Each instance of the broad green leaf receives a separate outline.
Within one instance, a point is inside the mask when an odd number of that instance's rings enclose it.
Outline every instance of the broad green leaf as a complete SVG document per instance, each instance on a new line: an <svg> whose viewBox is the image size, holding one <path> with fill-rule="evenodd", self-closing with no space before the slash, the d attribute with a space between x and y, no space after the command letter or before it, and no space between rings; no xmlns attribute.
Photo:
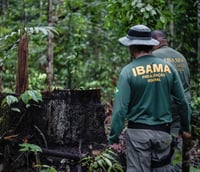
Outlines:
<svg viewBox="0 0 200 172"><path fill-rule="evenodd" d="M147 11L151 11L153 8L149 3L145 8Z"/></svg>
<svg viewBox="0 0 200 172"><path fill-rule="evenodd" d="M37 102L39 101L35 93L35 91L30 90L28 91L27 92L28 96L29 94L29 99L33 99L36 103Z"/></svg>
<svg viewBox="0 0 200 172"><path fill-rule="evenodd" d="M18 145L21 147L20 151L25 151L38 152L42 152L42 150L38 145L27 143L23 143Z"/></svg>
<svg viewBox="0 0 200 172"><path fill-rule="evenodd" d="M166 17L162 16L161 15L160 20L162 23L165 23L165 18Z"/></svg>
<svg viewBox="0 0 200 172"><path fill-rule="evenodd" d="M25 93L24 93L20 95L20 97L25 104L28 104L29 100L29 95Z"/></svg>
<svg viewBox="0 0 200 172"><path fill-rule="evenodd" d="M124 172L123 168L120 164L116 163L114 164L113 165L113 169L119 172Z"/></svg>
<svg viewBox="0 0 200 172"><path fill-rule="evenodd" d="M5 97L2 102L2 106L4 104L8 104L9 106L14 103L17 103L18 101L17 97L10 95L9 95Z"/></svg>
<svg viewBox="0 0 200 172"><path fill-rule="evenodd" d="M140 12L144 13L142 12L145 12L145 8L141 8L140 11Z"/></svg>
<svg viewBox="0 0 200 172"><path fill-rule="evenodd" d="M29 148L28 147L24 147L24 148L19 149L19 151L24 152L28 152L29 150Z"/></svg>
<svg viewBox="0 0 200 172"><path fill-rule="evenodd" d="M103 156L111 160L116 161L115 159L116 158L107 153L102 153Z"/></svg>

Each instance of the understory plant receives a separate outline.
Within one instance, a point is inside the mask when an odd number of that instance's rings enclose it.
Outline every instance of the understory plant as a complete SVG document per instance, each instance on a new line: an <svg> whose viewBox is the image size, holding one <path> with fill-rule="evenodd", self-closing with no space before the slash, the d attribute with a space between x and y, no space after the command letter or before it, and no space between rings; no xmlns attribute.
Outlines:
<svg viewBox="0 0 200 172"><path fill-rule="evenodd" d="M18 97L14 95L10 95L4 96L6 97L2 100L1 105L1 109L6 110L6 109L9 110L13 111L20 112L20 109L16 107L13 107L12 105L19 102L20 101L22 101L26 106L27 109L30 105L30 101L33 101L39 103L37 102L42 101L42 96L40 92L36 90L28 90L26 91L19 96Z"/></svg>
<svg viewBox="0 0 200 172"><path fill-rule="evenodd" d="M29 153L33 152L35 156L36 161L36 165L35 163L34 168L36 168L36 171L41 172L57 172L55 168L47 165L42 165L40 162L39 153L42 153L42 149L37 145L28 143L23 143L18 145L22 148L19 149L19 151L24 153L26 157L27 161L27 167L28 165L28 157Z"/></svg>
<svg viewBox="0 0 200 172"><path fill-rule="evenodd" d="M80 164L81 162L81 166L86 168L87 172L124 172L124 170L120 162L117 154L110 148L107 148L102 151L91 151L93 152L89 155L87 155L81 159Z"/></svg>
<svg viewBox="0 0 200 172"><path fill-rule="evenodd" d="M28 109L29 107L37 105L41 100L42 102L42 96L40 92L41 91L33 90L26 90L25 92L18 96L19 95L11 94L5 95L0 103L0 134L2 138L2 135L6 135L10 129L11 125L15 124L16 127L18 124L17 117L19 117L19 123L21 118L22 120L24 114L24 109ZM17 115L21 113L22 113L21 117L17 116ZM10 115L13 114L13 116Z"/></svg>

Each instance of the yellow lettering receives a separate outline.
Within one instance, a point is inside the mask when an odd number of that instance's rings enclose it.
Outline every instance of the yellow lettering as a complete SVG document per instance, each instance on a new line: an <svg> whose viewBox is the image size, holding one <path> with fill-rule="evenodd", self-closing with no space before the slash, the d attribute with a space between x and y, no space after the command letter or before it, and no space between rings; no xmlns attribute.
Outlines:
<svg viewBox="0 0 200 172"><path fill-rule="evenodd" d="M137 74L135 68L132 68L133 75L136 76L137 76Z"/></svg>
<svg viewBox="0 0 200 172"><path fill-rule="evenodd" d="M144 66L140 66L136 67L136 68L138 75L146 74L145 73Z"/></svg>
<svg viewBox="0 0 200 172"><path fill-rule="evenodd" d="M153 64L153 68L154 72L163 72L163 65L161 64Z"/></svg>
<svg viewBox="0 0 200 172"><path fill-rule="evenodd" d="M151 67L151 65L147 65L146 68L146 74L149 73L153 73L153 71Z"/></svg>
<svg viewBox="0 0 200 172"><path fill-rule="evenodd" d="M160 78L151 78L153 79L148 79L147 82L160 82L161 81Z"/></svg>
<svg viewBox="0 0 200 172"><path fill-rule="evenodd" d="M153 65L139 66L135 68L132 68L133 77L134 76L147 74L146 75L142 77L144 78L148 78L157 76L159 77L163 77L166 75L162 73L165 72L171 73L171 71L170 67L166 64L167 65L159 64L151 64Z"/></svg>
<svg viewBox="0 0 200 172"><path fill-rule="evenodd" d="M142 75L142 79L149 78L149 75Z"/></svg>
<svg viewBox="0 0 200 172"><path fill-rule="evenodd" d="M165 65L164 68L164 72L172 73L171 72L171 71L168 65Z"/></svg>

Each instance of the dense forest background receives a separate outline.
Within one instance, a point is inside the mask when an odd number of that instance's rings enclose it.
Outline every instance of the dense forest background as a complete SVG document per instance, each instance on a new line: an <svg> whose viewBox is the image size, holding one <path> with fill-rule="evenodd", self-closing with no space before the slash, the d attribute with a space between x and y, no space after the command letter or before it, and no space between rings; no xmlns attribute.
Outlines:
<svg viewBox="0 0 200 172"><path fill-rule="evenodd" d="M102 102L112 102L116 83L120 71L123 66L130 61L129 53L127 49L118 43L118 38L124 35L131 26L138 24L144 24L153 29L161 29L167 32L171 46L184 54L189 64L191 75L192 105L195 111L200 108L200 26L200 4L199 0L186 1L156 0L143 1L141 0L40 0L24 0L20 1L16 0L0 0L0 82L1 92L11 93L16 91L17 66L18 62L20 37L27 39L28 55L28 89L38 90L69 89L84 89L97 88L101 89L102 98Z"/></svg>

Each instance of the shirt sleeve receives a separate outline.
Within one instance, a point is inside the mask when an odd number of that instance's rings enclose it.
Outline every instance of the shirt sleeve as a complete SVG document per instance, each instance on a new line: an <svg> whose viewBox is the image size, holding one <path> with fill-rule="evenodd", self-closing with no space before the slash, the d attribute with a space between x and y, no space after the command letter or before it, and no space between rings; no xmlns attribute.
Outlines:
<svg viewBox="0 0 200 172"><path fill-rule="evenodd" d="M179 108L180 119L181 125L181 132L185 131L189 132L191 131L191 127L190 124L192 111L188 101L187 100L186 96L185 96L183 87L179 76L177 72L177 71L174 70L174 79L172 93L174 97L174 101L177 105Z"/></svg>
<svg viewBox="0 0 200 172"><path fill-rule="evenodd" d="M109 144L118 143L119 141L119 136L121 133L124 127L125 123L125 119L129 109L128 110L131 94L131 90L130 85L128 81L126 73L121 73L119 78L115 95L114 103L113 108L111 125L111 129L109 139Z"/></svg>

